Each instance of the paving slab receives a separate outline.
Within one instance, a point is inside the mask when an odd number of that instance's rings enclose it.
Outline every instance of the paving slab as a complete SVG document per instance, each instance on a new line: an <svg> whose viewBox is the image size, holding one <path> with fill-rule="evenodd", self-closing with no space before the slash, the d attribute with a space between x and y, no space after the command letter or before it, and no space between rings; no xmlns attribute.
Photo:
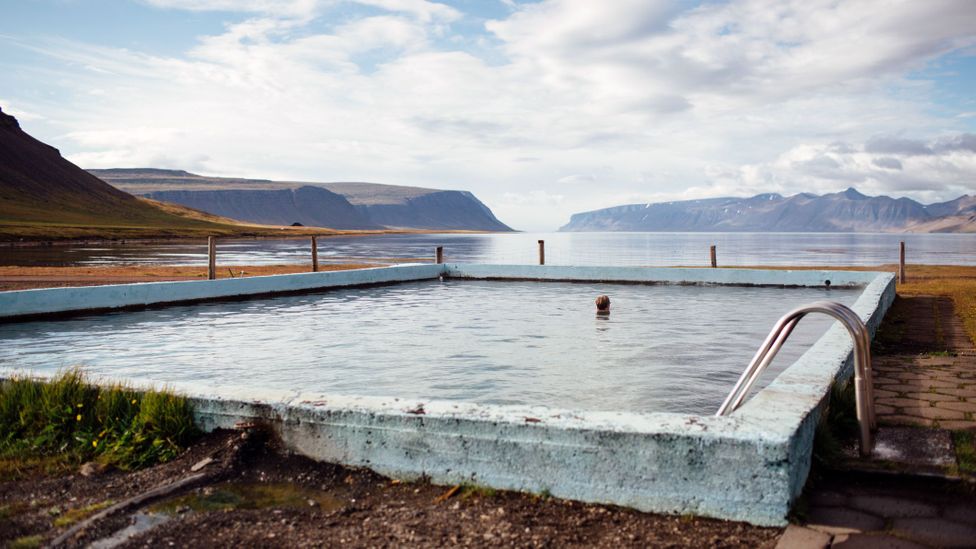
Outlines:
<svg viewBox="0 0 976 549"><path fill-rule="evenodd" d="M808 514L808 522L806 527L833 535L867 532L881 530L884 526L884 521L880 518L871 514L845 507L813 507Z"/></svg>
<svg viewBox="0 0 976 549"><path fill-rule="evenodd" d="M943 514L945 518L965 524L976 525L976 506L970 506L959 504L953 504L946 507Z"/></svg>
<svg viewBox="0 0 976 549"><path fill-rule="evenodd" d="M835 535L830 548L857 549L923 549L928 547L911 541L884 534L844 534L836 536Z"/></svg>
<svg viewBox="0 0 976 549"><path fill-rule="evenodd" d="M959 397L947 395L935 392L907 392L903 394L903 398L918 400L923 400L931 402L960 402ZM877 395L878 391L876 389L875 394Z"/></svg>
<svg viewBox="0 0 976 549"><path fill-rule="evenodd" d="M965 413L976 413L976 402L968 401L957 401L953 402L945 401L935 402L935 407L945 409L957 411Z"/></svg>
<svg viewBox="0 0 976 549"><path fill-rule="evenodd" d="M936 391L938 393L957 397L965 399L971 399L976 398L976 388L943 388Z"/></svg>
<svg viewBox="0 0 976 549"><path fill-rule="evenodd" d="M777 542L776 549L821 549L829 547L831 542L832 536L829 534L796 525L789 525L783 534Z"/></svg>
<svg viewBox="0 0 976 549"><path fill-rule="evenodd" d="M855 495L850 498L848 505L853 508L886 518L905 517L936 517L939 513L939 508L935 505L921 501L902 497L867 495Z"/></svg>
<svg viewBox="0 0 976 549"><path fill-rule="evenodd" d="M921 402L921 406L916 408L907 407L901 408L901 414L903 415L920 417L924 419L935 420L963 420L967 418L964 412L937 408L929 403Z"/></svg>
<svg viewBox="0 0 976 549"><path fill-rule="evenodd" d="M888 406L894 408L915 407L919 407L921 400L917 398L896 397L894 398L875 398L875 406L879 405Z"/></svg>
<svg viewBox="0 0 976 549"><path fill-rule="evenodd" d="M892 531L902 536L925 543L946 547L976 547L976 525L967 525L941 518L894 518L892 524Z"/></svg>

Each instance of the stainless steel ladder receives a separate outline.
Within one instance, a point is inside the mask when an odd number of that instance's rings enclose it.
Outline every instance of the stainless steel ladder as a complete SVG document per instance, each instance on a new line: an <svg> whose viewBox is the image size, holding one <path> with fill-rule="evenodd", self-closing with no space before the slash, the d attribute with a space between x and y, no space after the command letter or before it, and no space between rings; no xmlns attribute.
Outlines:
<svg viewBox="0 0 976 549"><path fill-rule="evenodd" d="M780 318L717 412L717 416L729 415L739 407L763 372L773 360L800 320L809 313L821 313L829 315L839 321L845 326L854 342L854 351L856 412L859 426L860 456L865 457L870 455L873 447L872 434L876 427L873 400L873 386L870 350L870 337L866 326L851 309L840 303L828 301L818 301L792 310Z"/></svg>

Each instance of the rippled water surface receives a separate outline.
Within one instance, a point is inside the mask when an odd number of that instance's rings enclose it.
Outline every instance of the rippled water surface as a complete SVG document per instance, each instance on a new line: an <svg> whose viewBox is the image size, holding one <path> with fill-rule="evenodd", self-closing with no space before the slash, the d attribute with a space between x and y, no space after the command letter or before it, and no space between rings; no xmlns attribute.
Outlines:
<svg viewBox="0 0 976 549"><path fill-rule="evenodd" d="M567 409L713 413L777 318L794 306L824 297L852 304L860 291L844 290L469 281L450 280L355 289L261 300L174 307L147 311L96 315L65 320L0 325L0 368L51 371L78 364L99 375L143 381L191 383L201 389L223 385L513 404L540 404ZM786 367L826 330L828 320L810 316L804 320L777 361L777 370ZM613 310L607 319L594 315L594 296L609 293Z"/></svg>

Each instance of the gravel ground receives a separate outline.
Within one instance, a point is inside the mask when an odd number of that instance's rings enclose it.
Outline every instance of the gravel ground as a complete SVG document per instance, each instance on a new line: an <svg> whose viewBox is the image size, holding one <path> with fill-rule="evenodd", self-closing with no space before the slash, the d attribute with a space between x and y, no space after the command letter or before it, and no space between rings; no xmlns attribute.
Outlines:
<svg viewBox="0 0 976 549"><path fill-rule="evenodd" d="M284 546L327 546L376 547L405 545L495 547L579 546L594 547L773 547L782 530L687 516L667 516L644 513L618 507L586 504L528 494L463 487L455 489L422 482L400 482L368 471L315 462L299 456L286 454L262 436L222 431L208 436L173 462L137 472L103 471L84 476L75 467L55 475L34 471L0 483L0 540L11 541L35 534L33 541L48 542L71 526L57 518L90 516L109 502L118 502L154 487L192 475L190 468L209 457L214 461L200 470L210 475L200 485L98 521L69 540L69 546L81 546L109 536L132 523L136 514L150 512L169 520L124 542L124 547L215 546L279 547Z"/></svg>

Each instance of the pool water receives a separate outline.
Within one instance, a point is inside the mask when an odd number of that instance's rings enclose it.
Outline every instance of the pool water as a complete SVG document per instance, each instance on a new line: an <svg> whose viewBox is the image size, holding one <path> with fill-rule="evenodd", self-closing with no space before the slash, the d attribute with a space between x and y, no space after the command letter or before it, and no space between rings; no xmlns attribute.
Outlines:
<svg viewBox="0 0 976 549"><path fill-rule="evenodd" d="M793 306L826 298L852 305L860 290L836 289L451 280L447 279L247 301L215 303L0 325L0 369L49 372L80 365L95 376L144 382L191 384L195 390L228 386L507 404L536 404L565 409L713 413L778 318ZM830 325L828 318L806 317L761 382L763 386L807 349ZM605 318L595 315L594 298L602 293L612 297L611 314Z"/></svg>

